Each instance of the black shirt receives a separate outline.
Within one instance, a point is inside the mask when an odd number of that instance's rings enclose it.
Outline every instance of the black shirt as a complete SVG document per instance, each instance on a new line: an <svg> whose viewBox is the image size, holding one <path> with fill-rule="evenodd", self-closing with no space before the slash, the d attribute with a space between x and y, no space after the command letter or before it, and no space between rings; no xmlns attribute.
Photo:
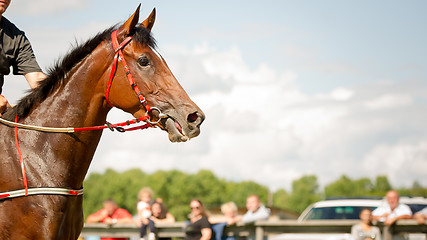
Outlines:
<svg viewBox="0 0 427 240"><path fill-rule="evenodd" d="M0 94L3 85L4 79L4 75L8 75L10 72L10 67L13 67L13 75L22 75L27 73L36 72L40 72L42 71L37 62L29 40L26 38L25 33L17 28L16 26L3 16L0 19Z"/></svg>
<svg viewBox="0 0 427 240"><path fill-rule="evenodd" d="M207 217L203 216L202 218L193 223L190 223L185 229L186 237L185 235L185 240L200 240L200 239L202 236L201 230L205 228L211 228L210 224Z"/></svg>

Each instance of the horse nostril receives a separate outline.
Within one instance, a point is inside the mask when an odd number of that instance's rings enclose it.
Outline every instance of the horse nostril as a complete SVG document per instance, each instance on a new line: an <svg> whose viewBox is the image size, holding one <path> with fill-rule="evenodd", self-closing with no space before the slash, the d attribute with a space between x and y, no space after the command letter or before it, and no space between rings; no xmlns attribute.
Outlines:
<svg viewBox="0 0 427 240"><path fill-rule="evenodd" d="M198 118L198 117L197 113L191 113L193 114L189 114L187 118L187 121L191 123L195 122Z"/></svg>

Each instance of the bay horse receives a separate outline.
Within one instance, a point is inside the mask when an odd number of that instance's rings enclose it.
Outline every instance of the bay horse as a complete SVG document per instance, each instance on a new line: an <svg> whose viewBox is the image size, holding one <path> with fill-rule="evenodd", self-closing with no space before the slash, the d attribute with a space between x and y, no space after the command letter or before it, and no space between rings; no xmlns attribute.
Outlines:
<svg viewBox="0 0 427 240"><path fill-rule="evenodd" d="M170 142L182 142L199 135L201 124L205 117L202 111L189 97L177 81L160 54L155 50L156 44L151 32L155 19L155 10L138 26L140 5L134 14L121 25L112 27L98 34L86 42L75 47L50 69L47 78L2 116L6 120L27 126L46 126L59 128L80 127L81 131L61 132L53 132L45 129L37 130L27 129L16 126L0 124L0 239L77 239L83 227L82 194L83 182L103 131L89 126L104 126L109 109L116 107L131 114L138 119L146 120L150 126L167 131ZM148 143L140 143L142 147Z"/></svg>

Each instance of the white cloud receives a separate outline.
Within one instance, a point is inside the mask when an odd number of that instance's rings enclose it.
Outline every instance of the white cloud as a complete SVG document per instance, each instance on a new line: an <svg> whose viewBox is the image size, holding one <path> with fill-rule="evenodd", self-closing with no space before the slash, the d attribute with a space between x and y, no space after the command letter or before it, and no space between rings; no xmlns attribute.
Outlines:
<svg viewBox="0 0 427 240"><path fill-rule="evenodd" d="M413 100L412 96L405 94L384 94L384 95L365 101L364 105L365 105L367 109L372 110L378 110L390 108L401 107L407 106L412 104Z"/></svg>
<svg viewBox="0 0 427 240"><path fill-rule="evenodd" d="M398 183L410 186L413 182L411 175L419 176L420 177L425 175L425 169L427 169L427 141L419 141L417 142L408 142L393 144L383 144L376 146L369 152L365 156L362 163L365 170L371 176L376 176L380 174L387 175L394 183ZM425 184L425 180L422 178L418 179Z"/></svg>
<svg viewBox="0 0 427 240"><path fill-rule="evenodd" d="M239 49L236 47L234 47L229 50L225 52L218 52L215 54L211 54L207 57L203 59L203 66L205 70L208 74L213 76L217 76L223 79L233 79L239 83L265 83L271 80L276 78L275 73L272 69L265 65L261 65L256 69L252 71L248 68L243 59Z"/></svg>
<svg viewBox="0 0 427 240"><path fill-rule="evenodd" d="M332 91L331 96L332 98L338 101L346 101L350 99L354 94L355 93L351 90L346 88L336 88Z"/></svg>

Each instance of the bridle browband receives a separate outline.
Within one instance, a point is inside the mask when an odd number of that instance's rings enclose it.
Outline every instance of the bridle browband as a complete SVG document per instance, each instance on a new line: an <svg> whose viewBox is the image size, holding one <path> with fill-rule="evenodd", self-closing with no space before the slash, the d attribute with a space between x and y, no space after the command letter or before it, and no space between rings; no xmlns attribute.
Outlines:
<svg viewBox="0 0 427 240"><path fill-rule="evenodd" d="M115 129L122 132L153 127L163 118L165 117L158 108L150 106L135 82L121 50L132 40L132 36L128 36L123 42L119 44L117 38L117 30L112 32L111 37L112 44L115 51L114 58L106 91L106 102L112 107L114 107L109 100L109 94L116 71L117 67L117 63L120 59L131 87L137 95L139 101L143 106L145 110L145 115L142 117L115 124L111 124L107 122L102 126L97 126L77 128L61 128L41 127L17 123L17 115L15 118L15 122L8 121L4 119L0 118L0 123L10 126L15 128L15 140L20 161L24 184L24 189L4 192L0 192L0 201L6 199L34 195L55 195L76 196L83 195L83 189L59 188L44 187L38 188L28 188L28 187L24 163L19 146L17 129L20 128L45 132L53 132L72 133L81 131L100 130L107 128L113 131ZM157 121L153 122L150 119L149 113L153 110L159 111L159 117ZM123 128L124 126L128 126L142 121L146 122L146 124L131 128Z"/></svg>

